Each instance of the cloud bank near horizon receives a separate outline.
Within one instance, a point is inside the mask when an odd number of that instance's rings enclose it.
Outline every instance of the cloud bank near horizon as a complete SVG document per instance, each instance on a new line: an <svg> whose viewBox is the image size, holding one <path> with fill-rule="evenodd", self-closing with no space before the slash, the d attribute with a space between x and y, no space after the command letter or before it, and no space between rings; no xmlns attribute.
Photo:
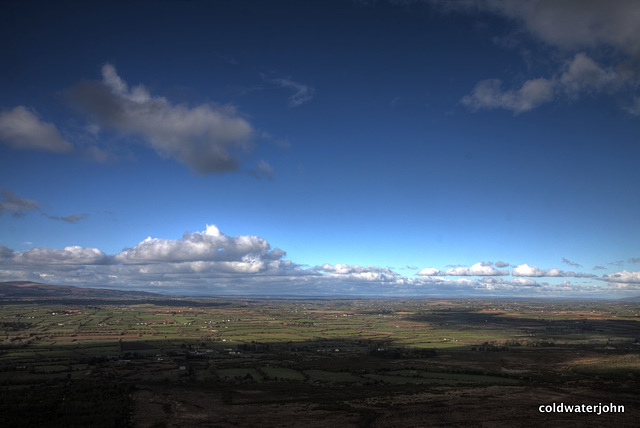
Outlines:
<svg viewBox="0 0 640 428"><path fill-rule="evenodd" d="M533 296L546 297L561 296L606 297L616 293L640 292L640 272L622 271L598 276L591 274L553 269L541 269L534 265L522 264L514 266L511 271L495 269L492 262L479 262L468 267L460 266L442 271L436 268L425 268L418 271L415 277L404 276L389 268L341 264L325 264L312 267L306 267L285 259L286 252L278 248L272 248L268 241L255 235L227 236L214 225L208 225L203 232L185 232L180 239L148 238L114 255L109 255L98 249L78 246L68 246L62 249L38 247L19 252L0 244L0 280L26 280L87 286L98 286L175 293L225 295L252 295L287 294L304 296L318 295L457 296ZM591 283L582 285L564 279L561 283L538 282L544 278L589 278ZM494 265L505 267L508 263L500 261Z"/></svg>

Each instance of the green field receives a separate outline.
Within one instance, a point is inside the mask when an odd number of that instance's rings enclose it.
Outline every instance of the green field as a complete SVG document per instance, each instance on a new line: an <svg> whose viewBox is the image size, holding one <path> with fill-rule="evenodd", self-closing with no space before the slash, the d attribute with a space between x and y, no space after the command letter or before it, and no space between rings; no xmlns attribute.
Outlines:
<svg viewBox="0 0 640 428"><path fill-rule="evenodd" d="M3 301L0 310L0 422L4 426L37 426L47 420L50 426L70 426L80 420L95 426L171 426L189 413L207 419L207 405L199 402L202 396L218 402L219 408L231 422L241 416L243 406L255 406L295 413L303 407L312 412L337 412L356 425L388 416L386 408L412 409L413 414L426 411L437 403L475 406L473 411L482 412L514 399L536 401L546 393L569 397L577 390L586 399L618 400L630 406L626 416L637 415L640 372L640 304L632 302L512 301L505 300L359 299L330 300L204 299L161 304L151 301L135 304L105 304L57 301ZM83 393L92 385L101 385L102 393ZM100 412L108 412L112 417L100 420ZM431 403L424 408L412 403ZM192 400L181 399L181 391Z"/></svg>

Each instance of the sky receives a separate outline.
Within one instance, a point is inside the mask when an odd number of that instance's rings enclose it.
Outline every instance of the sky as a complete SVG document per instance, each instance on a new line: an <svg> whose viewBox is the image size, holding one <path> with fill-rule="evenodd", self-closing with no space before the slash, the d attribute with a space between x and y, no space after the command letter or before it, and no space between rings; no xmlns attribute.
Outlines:
<svg viewBox="0 0 640 428"><path fill-rule="evenodd" d="M0 1L0 281L24 281L177 294L216 295L621 298L640 295L640 5L636 0L431 0L215 1L183 0L84 2Z"/></svg>

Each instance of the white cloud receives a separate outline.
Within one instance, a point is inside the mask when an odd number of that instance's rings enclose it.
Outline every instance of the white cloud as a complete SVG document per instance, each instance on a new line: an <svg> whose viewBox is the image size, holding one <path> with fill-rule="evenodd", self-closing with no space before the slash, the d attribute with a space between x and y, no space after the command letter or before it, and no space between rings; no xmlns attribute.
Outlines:
<svg viewBox="0 0 640 428"><path fill-rule="evenodd" d="M394 282L399 279L400 275L387 268L375 267L368 266L366 267L356 265L336 264L336 265L325 264L314 268L315 271L327 273L330 276L345 278L356 280L373 281Z"/></svg>
<svg viewBox="0 0 640 428"><path fill-rule="evenodd" d="M534 266L530 266L526 264L522 264L513 268L512 273L513 276L528 277L566 277L589 278L594 278L597 276L593 274L579 273L571 271L563 271L557 268L553 268L548 270L539 269L538 267Z"/></svg>
<svg viewBox="0 0 640 428"><path fill-rule="evenodd" d="M496 276L507 275L510 273L505 270L498 270L494 268L486 263L479 262L475 264L470 267L459 267L454 269L450 269L442 273L442 275L451 276Z"/></svg>
<svg viewBox="0 0 640 428"><path fill-rule="evenodd" d="M134 247L126 249L115 256L115 261L127 264L134 264L154 262L212 261L231 261L247 263L247 258L254 257L260 260L278 260L284 256L285 252L278 249L270 250L270 246L267 241L259 237L250 235L230 237L221 233L215 225L207 225L205 232L185 233L181 239L175 240L148 237Z"/></svg>
<svg viewBox="0 0 640 428"><path fill-rule="evenodd" d="M471 94L466 96L461 99L462 104L475 110L482 109L494 109L498 108L510 110L517 114L525 112L553 99L554 91L553 87L554 83L550 80L543 78L539 78L526 81L519 90L502 90L502 81L499 79L489 79L479 82L473 90Z"/></svg>
<svg viewBox="0 0 640 428"><path fill-rule="evenodd" d="M416 275L423 276L434 276L441 275L439 270L435 268L425 268L416 273L418 274Z"/></svg>
<svg viewBox="0 0 640 428"><path fill-rule="evenodd" d="M63 249L35 248L19 253L13 257L13 261L20 264L36 264L34 265L47 264L82 265L99 265L109 263L109 257L97 248L88 248L77 246L68 246Z"/></svg>
<svg viewBox="0 0 640 428"><path fill-rule="evenodd" d="M11 146L22 149L31 149L55 152L68 152L73 151L73 146L62 138L56 127L51 123L41 121L38 117L36 113L23 106L17 106L12 110L0 112L0 139Z"/></svg>
<svg viewBox="0 0 640 428"><path fill-rule="evenodd" d="M540 277L545 276L546 271L542 270L535 266L530 266L526 264L522 264L513 268L512 273L513 276L519 276Z"/></svg>
<svg viewBox="0 0 640 428"><path fill-rule="evenodd" d="M333 264L304 268L284 258L286 252L272 248L265 239L252 235L226 236L215 226L208 226L204 232L187 232L179 239L148 238L114 256L108 255L96 248L69 246L63 249L35 248L20 253L0 245L0 280L28 280L62 284L155 291L180 294L221 295L280 295L284 294L314 296L342 295L365 296L436 296L440 297L465 296L578 297L584 293L604 297L603 293L634 293L640 281L640 272L621 272L598 278L609 282L609 286L577 285L564 280L560 285L557 278L541 283L526 276L551 277L571 276L582 277L587 275L553 269L545 270L524 264L514 267L514 278L509 278L486 262L477 263L469 267L456 267L449 271L461 276L453 278L434 268L422 269L418 278L408 278L387 267Z"/></svg>
<svg viewBox="0 0 640 428"><path fill-rule="evenodd" d="M512 283L516 285L525 286L536 286L540 285L534 280L529 278L514 278L514 279L510 281Z"/></svg>
<svg viewBox="0 0 640 428"><path fill-rule="evenodd" d="M640 272L631 272L624 270L623 271L610 274L605 274L602 278L606 281L614 283L623 283L627 284L634 283L640 283Z"/></svg>
<svg viewBox="0 0 640 428"><path fill-rule="evenodd" d="M77 85L71 92L71 99L102 128L110 129L119 133L139 137L160 154L174 158L201 174L226 172L237 169L237 161L233 154L247 149L255 133L250 123L240 116L233 107L202 104L192 108L182 105L171 104L165 97L152 96L142 84L130 89L111 64L105 64L102 69L102 82L87 82Z"/></svg>

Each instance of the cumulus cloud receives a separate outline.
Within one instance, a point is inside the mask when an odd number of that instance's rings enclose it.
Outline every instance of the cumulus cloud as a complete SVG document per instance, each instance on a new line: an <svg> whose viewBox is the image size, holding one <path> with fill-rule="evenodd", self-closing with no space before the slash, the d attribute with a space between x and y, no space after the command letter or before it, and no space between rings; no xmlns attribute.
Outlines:
<svg viewBox="0 0 640 428"><path fill-rule="evenodd" d="M73 146L68 142L63 139L56 127L51 123L41 121L36 112L29 109L23 106L17 106L12 110L0 112L0 140L13 147L23 149L29 149L56 152L69 152L73 151Z"/></svg>
<svg viewBox="0 0 640 428"><path fill-rule="evenodd" d="M588 278L592 278L596 277L594 274L578 273L571 271L563 271L557 268L554 268L546 270L540 269L535 266L530 266L527 264L524 264L514 267L511 274L514 276L523 277L569 277Z"/></svg>
<svg viewBox="0 0 640 428"><path fill-rule="evenodd" d="M507 275L510 273L505 270L498 270L486 263L480 262L475 264L470 267L460 267L442 272L442 275L449 276L496 276Z"/></svg>
<svg viewBox="0 0 640 428"><path fill-rule="evenodd" d="M173 240L149 237L132 248L127 248L115 256L116 261L126 264L136 264L154 262L212 261L237 261L247 262L253 260L276 260L284 257L285 252L279 249L271 250L269 244L265 239L250 235L230 237L220 232L216 225L207 225L205 232L185 233L181 239Z"/></svg>
<svg viewBox="0 0 640 428"><path fill-rule="evenodd" d="M68 246L63 249L35 248L17 254L13 257L14 262L22 264L32 264L36 265L47 264L80 265L100 265L109 263L109 257L97 248L89 248L77 246Z"/></svg>
<svg viewBox="0 0 640 428"><path fill-rule="evenodd" d="M513 276L519 276L540 277L545 276L546 271L542 270L535 266L530 266L526 264L522 264L513 268L512 273Z"/></svg>
<svg viewBox="0 0 640 428"><path fill-rule="evenodd" d="M0 244L0 280L28 280L75 285L156 291L181 294L248 295L280 295L285 294L315 296L326 295L383 296L533 296L580 296L584 293L621 292L632 292L640 280L640 272L620 272L597 279L609 282L607 288L572 284L566 280L559 284L557 279L541 283L530 277L595 276L562 271L558 269L543 270L526 264L514 267L514 278L507 277L488 262L481 262L468 267L458 267L450 270L457 275L448 275L434 268L421 269L417 278L408 278L386 267L339 264L326 264L307 268L284 259L286 253L270 245L265 239L252 235L226 236L215 226L208 225L203 232L185 232L180 239L148 238L116 255L108 255L96 248L73 246L57 249L38 247L20 253Z"/></svg>
<svg viewBox="0 0 640 428"><path fill-rule="evenodd" d="M612 93L623 87L630 82L618 73L610 69L605 69L598 64L584 52L579 52L570 60L566 61L561 71L548 78L538 78L525 81L521 88L504 90L500 79L489 79L481 81L477 84L470 94L463 97L460 102L473 110L486 109L506 109L518 114L531 110L558 97L559 94L565 94L571 98L576 98L585 93L592 95L605 92ZM632 107L627 107L628 111L635 114Z"/></svg>
<svg viewBox="0 0 640 428"><path fill-rule="evenodd" d="M640 4L634 0L615 0L609 1L589 0L470 0L453 2L446 0L426 0L430 3L446 11L462 11L474 13L478 11L489 12L504 16L517 22L522 29L537 39L551 46L567 50L591 47L609 46L630 54L640 53L640 30L637 24L640 20Z"/></svg>
<svg viewBox="0 0 640 428"><path fill-rule="evenodd" d="M509 282L516 285L525 286L539 286L539 285L535 280L528 278L516 278L512 280Z"/></svg>
<svg viewBox="0 0 640 428"><path fill-rule="evenodd" d="M435 268L425 268L416 273L418 274L416 275L423 276L436 276L441 275L439 270Z"/></svg>
<svg viewBox="0 0 640 428"><path fill-rule="evenodd" d="M609 282L616 283L621 283L628 284L632 283L635 284L640 283L640 272L630 272L624 269L623 271L610 274L603 275L602 279Z"/></svg>
<svg viewBox="0 0 640 428"><path fill-rule="evenodd" d="M520 21L526 30L537 38L550 45L566 49L578 49L586 47L610 46L630 54L640 53L640 28L637 24L640 20L640 3L634 0L615 0L611 1L591 0L534 0L530 1L512 0L475 0L476 5L485 10L490 10Z"/></svg>
<svg viewBox="0 0 640 428"><path fill-rule="evenodd" d="M448 2L440 0L431 0L428 2L448 11L460 11L470 13L487 12L503 16L513 21L519 30L515 35L528 34L548 47L554 48L560 61L550 76L528 80L518 89L503 89L501 79L490 79L479 82L469 95L462 98L462 104L475 110L500 108L510 110L517 114L531 110L562 95L575 98L583 94L613 93L617 92L627 97L623 108L632 114L640 115L640 99L634 98L630 103L627 89L637 86L639 73L637 66L640 55L640 27L636 24L640 19L640 3L634 0L601 1L597 0L533 0L529 1L513 0L473 0L457 2ZM602 56L604 46L618 62L614 67L602 67L593 58L593 54Z"/></svg>
<svg viewBox="0 0 640 428"><path fill-rule="evenodd" d="M322 277L317 272L305 271L290 261L284 260L285 252L278 249L271 250L267 240L251 235L229 237L223 234L214 226L208 226L204 232L185 233L181 239L173 240L148 238L132 248L127 249L114 256L110 256L95 248L70 246L63 249L35 248L16 254L10 250L2 250L3 257L0 272L0 278L36 280L69 284L109 286L119 288L138 288L152 290L156 287L175 292L182 290L189 292L200 290L204 293L217 292L224 294L260 293L273 287L272 291L303 287L310 281L303 279L293 282L293 278Z"/></svg>
<svg viewBox="0 0 640 428"><path fill-rule="evenodd" d="M291 90L294 92L288 99L288 105L291 107L297 107L313 99L315 90L312 86L306 85L295 81L288 77L270 77L261 73L261 77L266 81L283 88Z"/></svg>
<svg viewBox="0 0 640 428"><path fill-rule="evenodd" d="M497 261L495 264L496 267L501 268L508 267L509 265L510 264L502 261Z"/></svg>
<svg viewBox="0 0 640 428"><path fill-rule="evenodd" d="M325 265L315 267L314 270L320 272L324 272L332 276L345 277L350 279L370 281L396 281L400 275L387 268L375 267L369 266L365 267L357 265L335 264L337 265L323 264Z"/></svg>
<svg viewBox="0 0 640 428"><path fill-rule="evenodd" d="M525 112L537 107L542 104L552 100L554 95L554 83L550 80L542 78L527 80L518 90L502 90L502 81L499 79L489 79L479 82L473 90L471 94L466 96L461 99L462 104L474 110L483 109L503 109L510 110L517 114Z"/></svg>
<svg viewBox="0 0 640 428"><path fill-rule="evenodd" d="M449 270L441 271L435 268L426 268L419 271L416 275L423 276L500 276L509 275L508 270L499 270L491 266L494 264L492 262L480 262L469 267L457 265ZM494 265L498 267L504 267L509 265L503 262L502 262L498 262Z"/></svg>
<svg viewBox="0 0 640 428"><path fill-rule="evenodd" d="M175 105L162 96L152 96L144 86L140 85L131 88L118 74L114 66L106 63L102 68L102 82L86 82L76 85L70 92L70 99L100 127L122 134L140 138L161 155L171 157L185 164L198 173L202 174L227 172L237 169L238 163L235 154L248 148L255 133L250 123L239 115L233 107L202 104L191 108L184 105Z"/></svg>

